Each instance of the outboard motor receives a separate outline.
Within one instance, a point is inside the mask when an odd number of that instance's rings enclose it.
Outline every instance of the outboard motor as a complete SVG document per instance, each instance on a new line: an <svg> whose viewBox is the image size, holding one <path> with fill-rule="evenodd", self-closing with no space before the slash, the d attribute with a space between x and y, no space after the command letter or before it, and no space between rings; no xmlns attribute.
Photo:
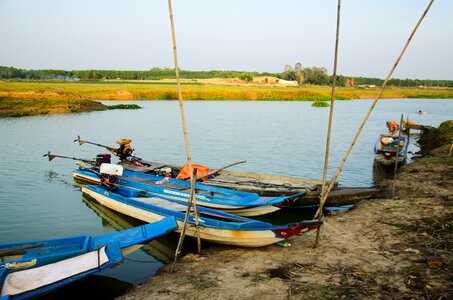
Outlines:
<svg viewBox="0 0 453 300"><path fill-rule="evenodd" d="M102 163L100 167L101 183L110 186L112 186L118 183L118 177L123 175L123 167L119 165L106 163Z"/></svg>
<svg viewBox="0 0 453 300"><path fill-rule="evenodd" d="M96 167L100 167L101 165L101 164L105 163L110 164L111 162L111 154L99 154L96 156L95 165Z"/></svg>
<svg viewBox="0 0 453 300"><path fill-rule="evenodd" d="M116 150L116 155L121 159L119 160L123 160L129 157L131 157L134 150L133 148L132 150L131 144L132 140L130 139L120 139L115 142L121 146Z"/></svg>

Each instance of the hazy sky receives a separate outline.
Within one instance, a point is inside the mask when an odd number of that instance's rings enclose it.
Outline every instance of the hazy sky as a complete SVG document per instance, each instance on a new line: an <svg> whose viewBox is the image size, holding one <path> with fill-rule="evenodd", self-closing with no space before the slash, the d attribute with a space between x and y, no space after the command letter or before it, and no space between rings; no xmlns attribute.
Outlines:
<svg viewBox="0 0 453 300"><path fill-rule="evenodd" d="M145 70L154 67L173 67L171 36L167 0L0 0L0 65L29 69L100 69ZM187 70L238 70L266 72L281 72L286 64L301 62L304 67L321 66L332 72L336 19L337 0L173 0L180 67ZM385 78L417 21L428 4L429 0L342 0L342 8L338 74ZM436 0L426 17L393 77L418 79L453 79L453 0Z"/></svg>

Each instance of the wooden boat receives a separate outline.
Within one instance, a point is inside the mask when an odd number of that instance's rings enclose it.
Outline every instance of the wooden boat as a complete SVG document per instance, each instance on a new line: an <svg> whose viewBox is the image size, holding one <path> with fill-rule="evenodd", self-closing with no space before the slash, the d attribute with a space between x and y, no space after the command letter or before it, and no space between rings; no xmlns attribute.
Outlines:
<svg viewBox="0 0 453 300"><path fill-rule="evenodd" d="M199 229L200 238L206 241L223 244L245 247L257 247L269 245L306 232L317 228L323 223L319 221L305 221L284 225L276 225L218 211L203 207L198 207L199 214L198 219L200 230ZM123 214L136 218L146 222L153 222L167 216L174 216L177 220L179 227L177 231L181 229L187 207L187 203L180 201L171 199L153 194L145 190L137 190L122 186L118 186L113 188L102 185L96 186L90 185L82 187L82 192L86 195L92 198L101 204ZM189 226L185 234L191 236L196 236L195 217L192 215L189 216Z"/></svg>
<svg viewBox="0 0 453 300"><path fill-rule="evenodd" d="M212 171L210 176L202 184L254 193L266 197L272 197L284 195L289 196L305 192L305 194L301 194L292 199L296 205L301 206L314 205L319 204L319 199L321 191L322 181L287 176L242 172L227 171L224 169L243 162L237 162ZM120 155L126 148L122 149L121 143L119 148L107 146L83 140L79 137L73 141L79 143L79 145L90 144L104 148L114 155L120 158L119 164L128 170L155 175L164 175L165 169L170 168L174 178L181 172L182 166L166 163L150 161L131 155ZM371 187L364 188L356 187L344 187L338 188L336 184L329 194L326 203L333 206L354 204L364 199L371 198L378 190Z"/></svg>
<svg viewBox="0 0 453 300"><path fill-rule="evenodd" d="M293 197L294 206L310 206L319 204L321 191L322 181L285 176L266 174L228 171L222 169L214 173L216 175L208 178L203 184L213 186L254 193L264 197L272 197L284 195ZM378 189L373 187L340 187L336 184L329 194L326 203L332 206L338 206L355 204L365 199L369 199L377 193ZM132 159L126 159L120 162L125 169L142 173L155 174L162 174L164 168L171 168L175 176L180 172L182 166L147 161L137 158ZM293 195L300 194L297 196Z"/></svg>
<svg viewBox="0 0 453 300"><path fill-rule="evenodd" d="M255 216L270 213L278 210L283 207L293 204L292 198L299 196L299 194L288 196L266 197L253 193L217 187L203 184L204 183L196 183L195 188L197 205L243 216ZM173 199L187 202L190 196L190 183L186 181L166 178L159 176L132 171L124 170L122 174L119 178L118 184L125 186L147 191L154 195L167 197ZM72 173L75 179L98 184L101 184L101 177L98 169L94 168L77 169Z"/></svg>
<svg viewBox="0 0 453 300"><path fill-rule="evenodd" d="M133 228L96 237L86 236L78 236L56 239L31 241L15 243L0 244L0 298L24 299L37 296L89 275L114 266L123 262L123 256L140 248L141 244L172 231L178 226L174 217L162 218L157 222Z"/></svg>
<svg viewBox="0 0 453 300"><path fill-rule="evenodd" d="M396 162L396 164L403 164L406 162L409 143L409 137L407 134L403 134L398 138L398 134L380 134L375 144L374 150L375 152L375 158L376 162L384 166L394 166Z"/></svg>

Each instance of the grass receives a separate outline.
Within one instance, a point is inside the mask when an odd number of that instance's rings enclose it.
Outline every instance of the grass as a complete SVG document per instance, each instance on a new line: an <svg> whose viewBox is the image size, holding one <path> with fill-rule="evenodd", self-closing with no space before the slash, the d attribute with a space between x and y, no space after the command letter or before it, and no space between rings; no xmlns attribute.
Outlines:
<svg viewBox="0 0 453 300"><path fill-rule="evenodd" d="M311 106L314 107L328 107L331 105L327 102L323 101L317 101L313 102Z"/></svg>
<svg viewBox="0 0 453 300"><path fill-rule="evenodd" d="M17 116L50 113L60 113L107 109L95 103L90 100L178 100L178 94L177 86L172 82L100 81L80 82L46 81L0 81L0 116ZM319 86L307 85L295 87L288 87L265 85L231 85L203 84L190 82L182 84L183 100L199 100L222 101L226 100L279 101L315 101L315 106L326 105L322 101L330 101L331 88L327 86ZM390 87L384 91L382 98L453 98L453 89L399 88ZM378 92L378 88L349 88L339 87L336 91L336 100L365 99L374 99Z"/></svg>
<svg viewBox="0 0 453 300"><path fill-rule="evenodd" d="M99 110L106 110L108 107L98 102L81 99L51 99L41 98L37 99L29 98L19 98L1 97L0 95L0 117L21 117L35 115L41 115L57 113L64 113L81 112Z"/></svg>
<svg viewBox="0 0 453 300"><path fill-rule="evenodd" d="M7 81L0 81L0 97L22 98L26 97L36 99L50 98L59 99L116 100L141 100L145 99L156 100L178 100L177 86L173 83L157 82L113 82L109 81L93 82ZM183 83L183 99L188 100L253 100L270 101L283 100L306 101L323 101L330 100L331 89L327 86L316 86L308 85L297 87L286 87L262 85L258 86L248 85L221 85L205 84ZM383 98L453 98L453 89L429 89L395 88L390 87L384 91ZM339 87L336 91L336 98L340 100L361 99L373 99L377 94L378 88L347 88Z"/></svg>

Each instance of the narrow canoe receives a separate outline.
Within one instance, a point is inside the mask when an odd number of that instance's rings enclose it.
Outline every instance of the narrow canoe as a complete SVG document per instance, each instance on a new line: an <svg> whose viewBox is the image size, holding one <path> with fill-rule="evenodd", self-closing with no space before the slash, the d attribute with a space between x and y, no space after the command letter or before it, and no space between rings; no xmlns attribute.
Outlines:
<svg viewBox="0 0 453 300"><path fill-rule="evenodd" d="M199 215L198 220L200 228L199 232L200 238L206 241L222 244L246 247L259 247L269 245L286 239L295 235L299 235L317 228L323 223L319 221L305 221L284 225L276 225L218 211L203 207L198 207ZM140 191L122 186L118 186L112 189L102 185L100 186L82 186L82 192L101 204L111 209L134 218L147 222L151 222L162 219L167 216L174 216L177 220L179 227L177 231L181 229L187 207L187 203L163 197L159 197L145 190ZM196 236L195 221L195 216L189 215L189 225L186 234L190 236Z"/></svg>
<svg viewBox="0 0 453 300"><path fill-rule="evenodd" d="M196 199L198 205L205 207L219 210L243 216L255 216L270 213L278 210L283 207L293 204L292 199L299 195L284 196L280 195L275 197L266 197L253 193L206 185L202 183L196 183L195 187ZM155 195L183 201L187 201L190 196L190 183L186 181L171 179L167 181L163 181L164 177L132 171L124 170L123 175L119 179L118 184L137 189L146 190ZM93 183L100 184L101 180L98 169L94 168L87 168L74 171L73 175L75 179Z"/></svg>

